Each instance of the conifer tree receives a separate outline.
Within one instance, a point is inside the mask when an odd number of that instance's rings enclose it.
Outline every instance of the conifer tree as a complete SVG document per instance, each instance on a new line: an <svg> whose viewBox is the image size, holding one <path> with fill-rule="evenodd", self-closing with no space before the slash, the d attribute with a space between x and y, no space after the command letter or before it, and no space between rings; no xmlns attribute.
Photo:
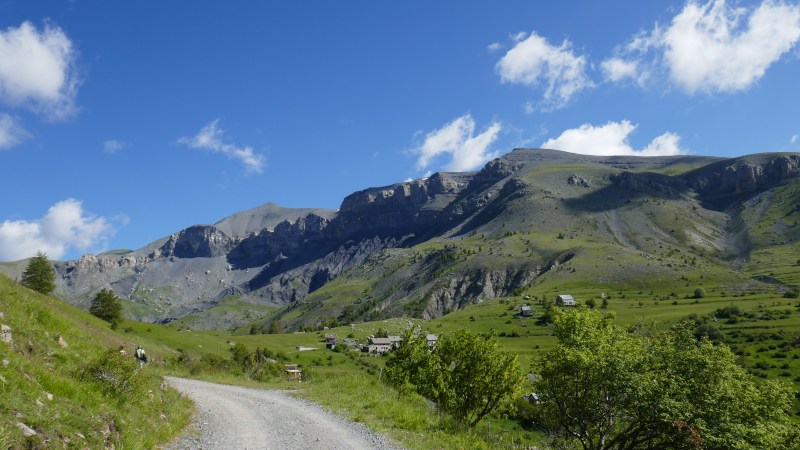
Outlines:
<svg viewBox="0 0 800 450"><path fill-rule="evenodd" d="M45 253L39 251L36 256L31 258L27 267L22 276L21 284L31 289L39 292L43 294L50 294L55 288L55 272Z"/></svg>
<svg viewBox="0 0 800 450"><path fill-rule="evenodd" d="M89 310L91 314L110 323L114 328L122 319L122 305L119 299L111 289L102 289L93 299Z"/></svg>

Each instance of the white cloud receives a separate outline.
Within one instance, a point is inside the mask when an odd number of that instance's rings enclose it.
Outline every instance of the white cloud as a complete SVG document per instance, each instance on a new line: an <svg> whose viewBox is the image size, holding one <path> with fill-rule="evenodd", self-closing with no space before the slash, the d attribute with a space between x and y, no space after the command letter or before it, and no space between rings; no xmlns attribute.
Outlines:
<svg viewBox="0 0 800 450"><path fill-rule="evenodd" d="M105 153L113 154L118 152L128 146L125 142L113 139L108 139L103 142L103 148Z"/></svg>
<svg viewBox="0 0 800 450"><path fill-rule="evenodd" d="M800 137L798 134L794 134L790 139L790 144L793 144L797 142L799 137Z"/></svg>
<svg viewBox="0 0 800 450"><path fill-rule="evenodd" d="M516 43L517 43L523 40L528 36L526 32L519 32L517 33L509 36L512 41Z"/></svg>
<svg viewBox="0 0 800 450"><path fill-rule="evenodd" d="M16 107L22 107L44 115L52 119L62 119L74 113L75 109L74 101L79 81L75 73L74 65L77 54L70 40L59 27L49 24L40 32L29 22L23 22L18 28L11 27L0 32L0 102Z"/></svg>
<svg viewBox="0 0 800 450"><path fill-rule="evenodd" d="M84 251L104 244L108 237L114 233L114 229L105 218L95 216L84 211L81 202L73 199L68 199L59 202L52 206L43 218L32 221L21 220L15 221L6 220L0 224L0 260L17 260L27 258L35 255L37 251L44 251L51 259L58 259L64 256L70 247Z"/></svg>
<svg viewBox="0 0 800 450"><path fill-rule="evenodd" d="M654 71L666 74L666 78L689 93L706 92L734 92L747 89L761 78L769 67L794 47L800 38L800 5L788 4L780 0L765 0L753 10L730 6L723 0L711 0L706 3L690 0L668 25L655 27L651 32L637 35L613 57L602 64L625 57L626 62L636 62L641 73L646 73L649 67ZM636 77L631 73L626 77Z"/></svg>
<svg viewBox="0 0 800 450"><path fill-rule="evenodd" d="M618 82L628 78L636 80L639 76L638 65L637 61L631 61L616 57L615 57L604 60L601 64L601 67L604 77L607 81Z"/></svg>
<svg viewBox="0 0 800 450"><path fill-rule="evenodd" d="M244 164L247 172L262 173L265 162L263 155L255 153L251 146L238 147L233 144L222 142L222 135L225 132L217 126L219 118L205 125L194 137L183 137L178 140L179 143L189 146L190 148L203 149L217 153L221 153L232 159L238 160Z"/></svg>
<svg viewBox="0 0 800 450"><path fill-rule="evenodd" d="M665 156L685 154L687 152L679 147L680 137L676 134L669 132L662 134L651 141L645 148L638 150L632 148L628 140L629 135L636 129L636 125L631 124L627 119L620 122L610 122L601 126L595 126L585 123L578 128L565 130L558 138L548 140L542 144L542 148L546 148L590 155L607 155Z"/></svg>
<svg viewBox="0 0 800 450"><path fill-rule="evenodd" d="M535 87L541 84L545 85L543 100L540 104L541 111L549 111L563 107L580 91L594 85L585 73L587 62L585 56L578 56L572 51L570 42L566 40L559 46L550 45L546 39L532 32L528 37L524 39L524 34L517 37L516 45L505 54L495 66L496 72L500 75L502 82L515 83Z"/></svg>
<svg viewBox="0 0 800 450"><path fill-rule="evenodd" d="M502 49L503 47L503 45L497 42L490 44L487 46L487 50L490 52L496 52Z"/></svg>
<svg viewBox="0 0 800 450"><path fill-rule="evenodd" d="M465 171L474 169L499 155L498 151L490 152L489 148L496 139L502 128L501 124L495 122L480 134L475 135L476 123L470 114L465 114L440 128L426 134L423 144L412 151L419 154L417 162L417 169L422 170L427 168L433 159L441 155L450 155L451 161L444 166L445 170L454 171Z"/></svg>
<svg viewBox="0 0 800 450"><path fill-rule="evenodd" d="M528 101L523 104L523 111L527 114L533 114L535 111L535 105L532 101Z"/></svg>
<svg viewBox="0 0 800 450"><path fill-rule="evenodd" d="M0 113L0 149L10 148L24 141L29 135L27 131L15 119L9 115L4 113Z"/></svg>

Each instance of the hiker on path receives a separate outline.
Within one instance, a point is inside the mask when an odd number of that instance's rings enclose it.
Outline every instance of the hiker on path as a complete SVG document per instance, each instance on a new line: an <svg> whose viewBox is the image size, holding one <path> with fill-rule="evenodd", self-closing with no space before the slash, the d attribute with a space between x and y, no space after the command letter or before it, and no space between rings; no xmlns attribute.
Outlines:
<svg viewBox="0 0 800 450"><path fill-rule="evenodd" d="M135 357L139 362L141 368L147 361L147 357L144 350L140 347L142 346L137 346L135 353Z"/></svg>

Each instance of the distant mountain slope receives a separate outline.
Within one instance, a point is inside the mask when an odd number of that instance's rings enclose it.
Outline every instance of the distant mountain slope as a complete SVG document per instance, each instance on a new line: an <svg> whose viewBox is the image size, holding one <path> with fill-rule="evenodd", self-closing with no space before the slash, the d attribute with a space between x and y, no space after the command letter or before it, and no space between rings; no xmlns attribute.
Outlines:
<svg viewBox="0 0 800 450"><path fill-rule="evenodd" d="M272 229L280 223L284 221L294 222L298 219L312 214L326 218L331 218L335 215L335 211L331 210L310 208L285 208L270 202L255 208L233 214L215 223L214 226L231 237L236 238L242 238L265 229Z"/></svg>
<svg viewBox="0 0 800 450"><path fill-rule="evenodd" d="M769 248L796 248L797 237L792 224L798 213L789 199L798 186L800 154L762 154L730 159L699 156L653 157L591 156L539 149L519 149L487 163L480 172L436 173L427 178L356 192L346 197L338 211L287 209L271 204L236 214L213 225L195 225L128 254L87 255L78 260L59 264L59 294L82 306L100 288L110 286L128 301L126 312L136 318L158 322L184 317L197 327L226 327L244 324L280 309L279 316L289 324L319 323L330 318L345 321L404 314L430 317L489 297L505 295L544 282L589 283L610 289L619 284L669 289L699 270L732 286L759 287L745 270L753 251L770 253ZM780 227L781 239L764 238ZM779 190L782 203L773 205Z"/></svg>

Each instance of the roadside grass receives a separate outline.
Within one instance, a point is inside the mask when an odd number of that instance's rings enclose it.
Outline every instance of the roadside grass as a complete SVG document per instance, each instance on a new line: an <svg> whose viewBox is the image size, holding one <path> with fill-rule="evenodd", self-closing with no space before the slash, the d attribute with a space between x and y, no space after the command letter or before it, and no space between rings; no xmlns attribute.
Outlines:
<svg viewBox="0 0 800 450"><path fill-rule="evenodd" d="M384 386L376 377L361 374L352 376L318 376L298 392L298 396L317 402L355 421L366 423L375 431L386 434L408 448L417 449L475 449L504 448L510 445L520 448L541 444L541 435L521 428L516 422L494 418L484 419L476 429L469 430L461 429L446 416L438 415L434 404L415 394L399 397L394 389Z"/></svg>
<svg viewBox="0 0 800 450"><path fill-rule="evenodd" d="M17 285L5 276L0 276L0 321L11 329L12 344L0 342L0 399L0 448L24 448L151 448L177 434L188 422L191 411L191 404L172 389L162 389L161 378L156 371L148 367L141 371L132 357L124 357L116 350L121 346L133 351L132 343L110 330L108 324L83 311L54 298L42 295ZM25 436L18 423L22 423L36 431L35 435Z"/></svg>

